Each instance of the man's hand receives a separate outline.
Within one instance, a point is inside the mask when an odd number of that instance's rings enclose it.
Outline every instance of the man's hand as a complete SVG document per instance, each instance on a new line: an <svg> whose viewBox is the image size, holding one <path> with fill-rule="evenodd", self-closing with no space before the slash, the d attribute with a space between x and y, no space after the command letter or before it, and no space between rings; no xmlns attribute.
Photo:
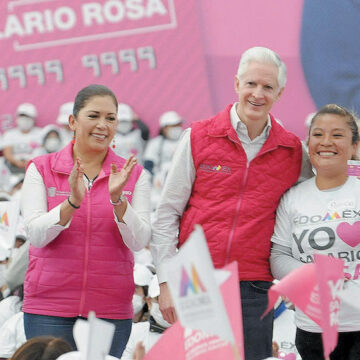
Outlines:
<svg viewBox="0 0 360 360"><path fill-rule="evenodd" d="M167 283L161 283L160 286L159 307L164 319L171 324L175 323L177 319L177 317L174 306L173 302Z"/></svg>

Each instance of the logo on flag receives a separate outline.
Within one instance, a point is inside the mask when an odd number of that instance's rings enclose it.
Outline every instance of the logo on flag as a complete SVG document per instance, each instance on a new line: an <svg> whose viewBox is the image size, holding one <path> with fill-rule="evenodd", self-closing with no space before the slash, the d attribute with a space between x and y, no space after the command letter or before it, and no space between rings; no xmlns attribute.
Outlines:
<svg viewBox="0 0 360 360"><path fill-rule="evenodd" d="M188 292L190 289L193 294L198 294L201 292L206 292L206 290L202 282L194 265L192 263L191 266L191 276L190 278L184 266L182 268L182 273L180 285L180 292L179 296L184 297L188 295Z"/></svg>
<svg viewBox="0 0 360 360"><path fill-rule="evenodd" d="M8 215L6 210L1 216L0 219L0 224L5 226L7 227L9 226Z"/></svg>

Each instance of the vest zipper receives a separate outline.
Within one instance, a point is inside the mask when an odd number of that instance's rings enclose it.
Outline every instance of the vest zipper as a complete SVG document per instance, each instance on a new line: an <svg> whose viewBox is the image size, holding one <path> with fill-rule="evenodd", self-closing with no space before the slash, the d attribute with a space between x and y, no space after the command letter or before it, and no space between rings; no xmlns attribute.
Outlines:
<svg viewBox="0 0 360 360"><path fill-rule="evenodd" d="M244 189L247 181L249 165L249 162L247 162L246 167L245 173L243 179L242 186L239 195L238 200L236 205L236 209L235 213L231 230L228 239L227 244L225 261L225 265L227 265L229 261L230 251L236 226L237 220L239 215L239 211L241 206Z"/></svg>
<svg viewBox="0 0 360 360"><path fill-rule="evenodd" d="M238 217L240 208L242 201L242 197L247 180L248 175L248 171L250 163L251 162L247 161L246 168L242 184L242 186L236 206L236 210L231 230L229 236L227 244L225 261L225 265L227 265L229 261L230 252L231 246L232 243ZM261 149L252 161L256 159L259 155L262 155L272 151L276 149L277 145L261 153ZM232 141L237 142L235 141L231 139Z"/></svg>
<svg viewBox="0 0 360 360"><path fill-rule="evenodd" d="M89 247L90 239L90 189L86 192L87 200L87 217L86 222L85 251L84 262L83 277L81 293L80 304L79 312L79 316L84 316L83 311L84 313L85 294L87 282L88 270Z"/></svg>

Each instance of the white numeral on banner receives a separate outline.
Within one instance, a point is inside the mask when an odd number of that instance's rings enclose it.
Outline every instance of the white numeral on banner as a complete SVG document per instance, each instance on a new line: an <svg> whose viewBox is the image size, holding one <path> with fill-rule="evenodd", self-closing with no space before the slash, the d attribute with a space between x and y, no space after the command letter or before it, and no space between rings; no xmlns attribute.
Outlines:
<svg viewBox="0 0 360 360"><path fill-rule="evenodd" d="M10 86L10 79L18 80L18 83L21 88L25 88L28 86L29 78L37 78L37 83L43 87L46 83L47 79L46 74L56 74L56 82L63 82L64 78L61 61L57 60L51 60L47 61L43 64L39 62L35 63L30 63L22 65L11 66L7 68L0 68L0 81L2 90L8 90Z"/></svg>
<svg viewBox="0 0 360 360"><path fill-rule="evenodd" d="M141 61L145 60L148 61L148 66L151 70L156 68L156 58L154 50L152 47L148 46L149 47L140 47L136 49L126 49L120 50L117 55L115 52L111 52L101 53L99 56L94 54L87 54L82 57L82 63L84 67L91 68L93 69L93 75L99 78L102 74L102 66L110 66L112 74L118 74L121 70L121 64L125 64L128 63L131 71L135 72L139 70L139 66L141 66Z"/></svg>

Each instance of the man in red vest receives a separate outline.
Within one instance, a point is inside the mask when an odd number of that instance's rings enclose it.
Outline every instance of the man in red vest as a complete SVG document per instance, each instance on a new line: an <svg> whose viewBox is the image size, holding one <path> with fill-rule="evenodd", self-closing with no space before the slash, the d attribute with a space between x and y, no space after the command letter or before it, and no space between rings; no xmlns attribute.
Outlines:
<svg viewBox="0 0 360 360"><path fill-rule="evenodd" d="M198 223L203 227L214 266L220 268L233 261L238 262L243 319L245 354L246 360L257 360L272 356L272 314L259 320L267 305L267 292L273 281L269 266L270 241L274 226L276 209L282 194L302 177L311 177L311 173L307 155L303 156L301 141L296 136L283 128L270 113L273 104L280 98L286 84L286 67L277 54L268 48L256 47L247 50L241 57L235 80L235 90L238 95L238 102L227 106L223 111L209 119L193 123L191 129L186 130L177 148L155 217L151 247L156 265L161 292L159 303L165 320L172 323L176 320L176 314L167 285L166 263L175 255L176 247L182 245Z"/></svg>

